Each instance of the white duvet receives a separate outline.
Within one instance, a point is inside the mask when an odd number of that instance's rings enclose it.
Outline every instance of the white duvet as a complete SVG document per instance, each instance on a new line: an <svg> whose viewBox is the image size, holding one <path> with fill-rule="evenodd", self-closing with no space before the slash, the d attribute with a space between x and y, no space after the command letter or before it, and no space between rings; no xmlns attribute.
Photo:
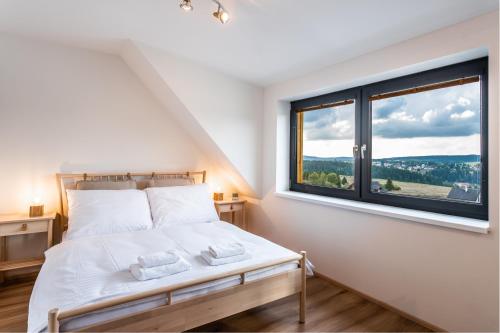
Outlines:
<svg viewBox="0 0 500 333"><path fill-rule="evenodd" d="M28 325L28 332L38 332L47 328L47 312L53 308L67 310L106 299L169 285L272 260L291 257L294 252L224 222L183 224L166 228L90 237L68 240L45 251L46 260L39 274L30 299ZM154 280L144 281L136 281L128 270L129 265L137 261L137 256L168 249L177 249L183 257L191 263L192 270ZM231 240L242 243L251 255L251 259L236 263L218 266L208 266L200 256L200 252L219 240ZM174 293L174 301L197 294L206 293L219 288L238 283L238 276L195 288ZM251 275L247 279L257 278L293 268L297 264L289 264L282 267L267 270ZM66 329L76 329L78 325L84 325L107 318L105 314L95 315L93 320L67 326ZM148 304L142 303L143 309L164 304L165 296L156 299L151 298ZM136 311L141 309L141 305L136 305Z"/></svg>

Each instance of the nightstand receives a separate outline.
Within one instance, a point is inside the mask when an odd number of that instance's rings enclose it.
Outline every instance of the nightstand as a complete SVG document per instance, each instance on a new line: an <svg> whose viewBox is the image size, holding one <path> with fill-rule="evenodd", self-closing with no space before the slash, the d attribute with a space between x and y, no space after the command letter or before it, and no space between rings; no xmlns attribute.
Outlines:
<svg viewBox="0 0 500 333"><path fill-rule="evenodd" d="M44 261L44 257L6 261L7 255L7 239L9 236L39 233L47 233L47 245L49 249L53 244L53 226L56 215L54 214L47 214L40 217L29 217L20 215L0 216L0 283L4 282L4 273L7 271L23 268L37 267L42 265Z"/></svg>
<svg viewBox="0 0 500 333"><path fill-rule="evenodd" d="M214 201L215 207L220 219L223 220L225 213L230 213L231 218L230 221L226 221L238 226L247 231L245 212L245 208L246 200L228 200L226 201ZM238 214L240 218L239 221L235 221Z"/></svg>

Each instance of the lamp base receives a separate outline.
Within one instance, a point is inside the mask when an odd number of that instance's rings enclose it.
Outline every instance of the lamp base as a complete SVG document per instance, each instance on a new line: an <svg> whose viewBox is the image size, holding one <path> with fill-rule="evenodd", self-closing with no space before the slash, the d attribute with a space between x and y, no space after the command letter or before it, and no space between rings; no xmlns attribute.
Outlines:
<svg viewBox="0 0 500 333"><path fill-rule="evenodd" d="M42 205L32 205L34 206L30 206L29 215L29 217L38 217L43 216L44 212L44 206Z"/></svg>
<svg viewBox="0 0 500 333"><path fill-rule="evenodd" d="M213 200L216 201L222 201L223 199L223 193L219 193L215 192L213 196Z"/></svg>

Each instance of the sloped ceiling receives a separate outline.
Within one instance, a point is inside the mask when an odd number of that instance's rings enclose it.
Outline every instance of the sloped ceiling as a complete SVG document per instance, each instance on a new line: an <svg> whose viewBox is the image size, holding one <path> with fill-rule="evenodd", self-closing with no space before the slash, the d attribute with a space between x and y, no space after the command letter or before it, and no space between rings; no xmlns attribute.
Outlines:
<svg viewBox="0 0 500 333"><path fill-rule="evenodd" d="M244 83L172 55L138 42L128 41L123 47L120 53L123 59L166 108L190 134L211 159L223 170L222 174L243 193L255 197L260 191L260 137L258 129L261 121L262 89Z"/></svg>

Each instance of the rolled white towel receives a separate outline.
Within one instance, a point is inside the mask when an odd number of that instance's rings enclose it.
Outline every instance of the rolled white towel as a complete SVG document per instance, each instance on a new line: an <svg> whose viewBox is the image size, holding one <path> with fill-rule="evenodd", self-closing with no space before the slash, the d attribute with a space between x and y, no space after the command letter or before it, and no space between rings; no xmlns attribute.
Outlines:
<svg viewBox="0 0 500 333"><path fill-rule="evenodd" d="M252 258L251 257L249 253L245 253L238 255L227 257L221 258L217 258L213 257L209 251L201 251L201 255L206 262L211 266L215 266L233 263L245 260Z"/></svg>
<svg viewBox="0 0 500 333"><path fill-rule="evenodd" d="M134 264L130 265L130 271L133 276L138 280L142 281L146 280L159 278L179 273L191 269L191 265L183 258L180 258L178 261L172 264L165 265L147 268L143 268L138 264Z"/></svg>
<svg viewBox="0 0 500 333"><path fill-rule="evenodd" d="M172 264L178 261L180 257L175 250L171 250L167 251L162 251L149 254L140 256L137 258L139 265L143 268L148 268L152 267L165 265Z"/></svg>
<svg viewBox="0 0 500 333"><path fill-rule="evenodd" d="M208 249L211 255L215 258L224 258L234 256L241 255L245 253L245 248L241 243L235 242L231 242L233 243L220 243L212 245L209 246Z"/></svg>

